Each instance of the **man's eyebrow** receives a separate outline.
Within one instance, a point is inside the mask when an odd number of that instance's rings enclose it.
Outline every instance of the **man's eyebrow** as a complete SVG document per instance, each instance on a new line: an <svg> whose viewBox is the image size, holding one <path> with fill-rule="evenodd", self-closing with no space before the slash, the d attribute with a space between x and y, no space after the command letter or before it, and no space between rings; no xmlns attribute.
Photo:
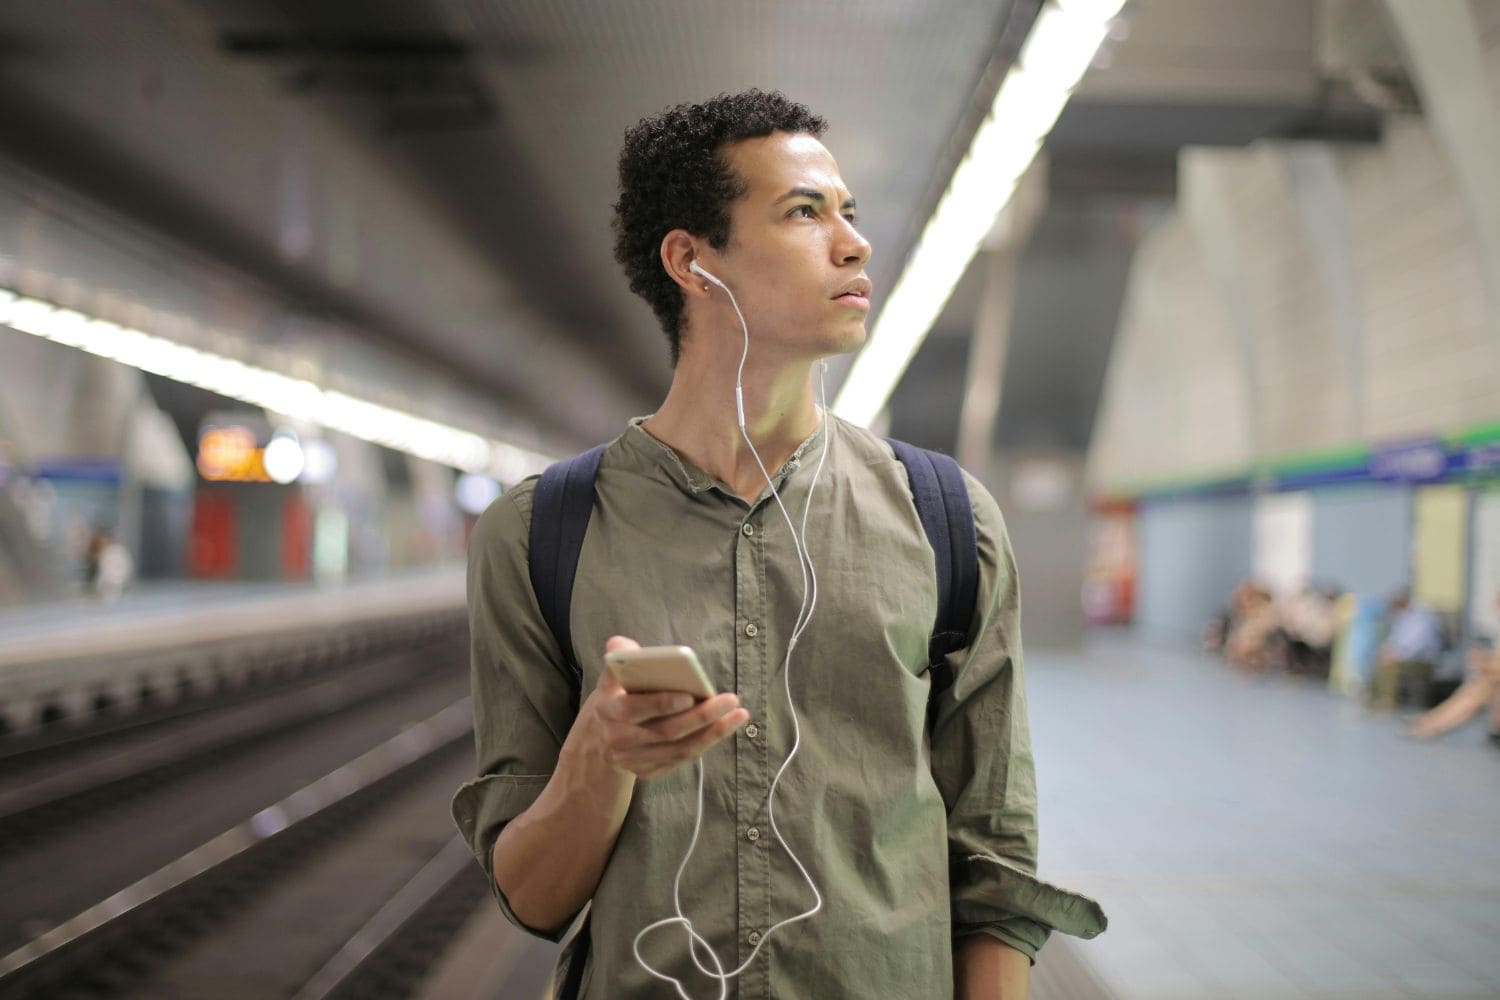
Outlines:
<svg viewBox="0 0 1500 1000"><path fill-rule="evenodd" d="M778 198L773 204L777 204L790 199L800 197L808 198L819 203L826 201L826 196L821 192L813 188L798 187L790 190ZM841 210L852 210L856 208L856 200L851 196L842 203Z"/></svg>

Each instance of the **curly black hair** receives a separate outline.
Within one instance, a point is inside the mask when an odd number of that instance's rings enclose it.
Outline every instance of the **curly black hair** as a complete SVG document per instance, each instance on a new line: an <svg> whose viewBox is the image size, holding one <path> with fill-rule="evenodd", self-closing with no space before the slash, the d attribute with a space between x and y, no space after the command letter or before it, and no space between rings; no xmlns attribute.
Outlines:
<svg viewBox="0 0 1500 1000"><path fill-rule="evenodd" d="M680 104L642 120L626 132L619 160L620 199L614 206L615 258L623 266L631 289L651 306L668 338L673 368L679 361L683 328L683 298L677 285L667 274L660 260L661 240L676 227L706 239L716 249L723 249L730 239L730 204L749 190L745 181L735 174L723 152L727 143L784 132L823 136L826 121L777 91L748 90L738 94L721 94L700 104Z"/></svg>

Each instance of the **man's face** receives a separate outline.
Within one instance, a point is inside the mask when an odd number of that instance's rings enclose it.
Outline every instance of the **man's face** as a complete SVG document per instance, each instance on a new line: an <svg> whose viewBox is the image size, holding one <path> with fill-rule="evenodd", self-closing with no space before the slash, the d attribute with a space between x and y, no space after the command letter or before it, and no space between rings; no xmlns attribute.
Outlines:
<svg viewBox="0 0 1500 1000"><path fill-rule="evenodd" d="M864 344L871 288L863 269L872 249L856 228L854 202L829 151L815 138L805 134L775 133L767 137L744 140L728 146L725 157L749 190L730 207L730 242L717 258L721 271L708 267L732 289L749 327L753 344L781 353L789 360L850 352Z"/></svg>

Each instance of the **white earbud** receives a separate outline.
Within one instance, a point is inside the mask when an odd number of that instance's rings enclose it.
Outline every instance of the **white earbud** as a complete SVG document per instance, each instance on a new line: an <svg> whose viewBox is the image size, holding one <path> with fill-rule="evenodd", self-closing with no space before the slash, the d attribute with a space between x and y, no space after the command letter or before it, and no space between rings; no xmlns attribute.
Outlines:
<svg viewBox="0 0 1500 1000"><path fill-rule="evenodd" d="M704 269L696 262L696 261L690 262L690 271L694 272L727 292L728 290L722 281Z"/></svg>

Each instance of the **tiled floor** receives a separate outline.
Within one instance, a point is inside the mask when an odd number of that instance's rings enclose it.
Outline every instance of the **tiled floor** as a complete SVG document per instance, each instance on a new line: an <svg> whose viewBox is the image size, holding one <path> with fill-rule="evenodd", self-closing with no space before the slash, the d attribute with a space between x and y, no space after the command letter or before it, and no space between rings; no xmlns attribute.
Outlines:
<svg viewBox="0 0 1500 1000"><path fill-rule="evenodd" d="M1482 720L1430 745L1405 740L1396 717L1372 715L1314 682L1243 675L1185 645L1153 644L1117 633L1094 637L1081 655L1032 651L1026 665L1041 801L1041 875L1097 897L1110 915L1110 929L1094 941L1077 944L1076 953L1121 1000L1193 998L1500 998L1500 751L1487 743Z"/></svg>

